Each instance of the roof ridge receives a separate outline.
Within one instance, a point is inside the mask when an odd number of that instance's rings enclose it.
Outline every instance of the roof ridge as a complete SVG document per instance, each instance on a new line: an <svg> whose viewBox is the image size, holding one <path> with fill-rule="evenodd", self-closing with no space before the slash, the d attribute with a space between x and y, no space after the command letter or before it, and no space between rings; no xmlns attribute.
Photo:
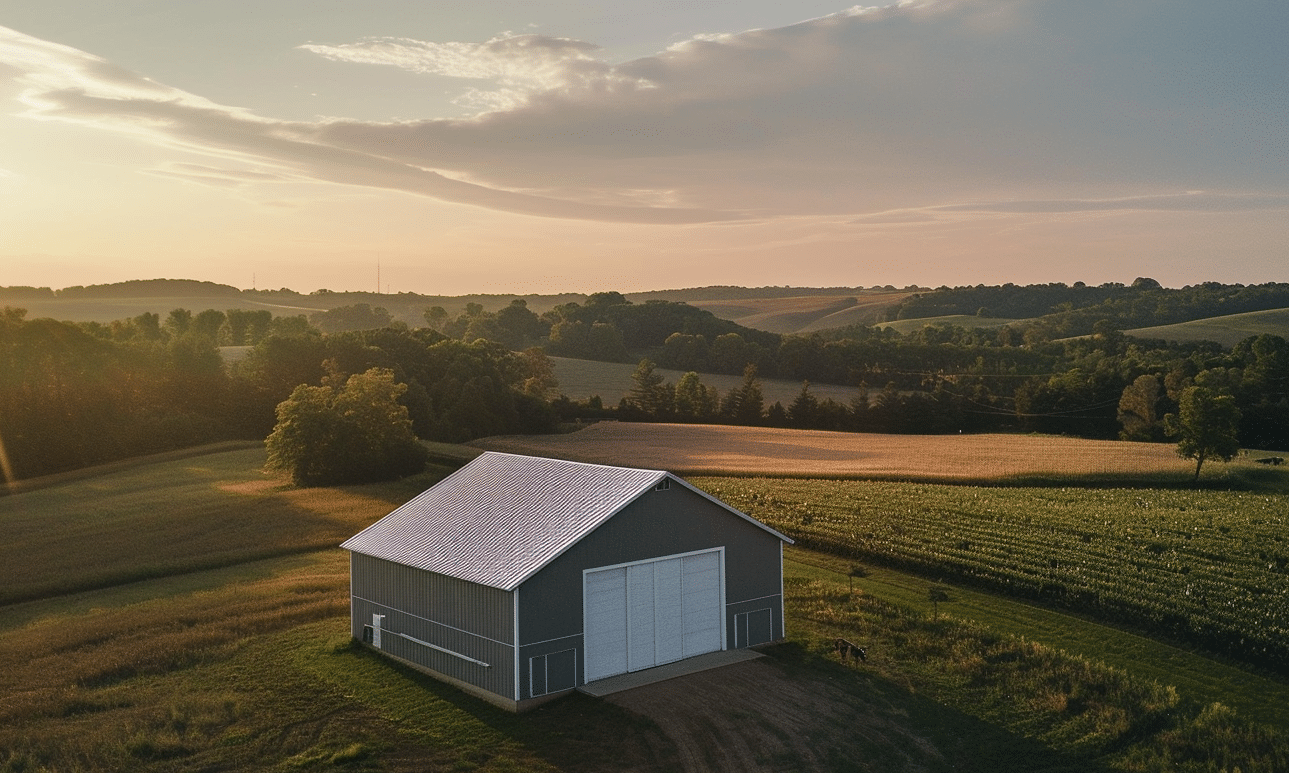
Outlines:
<svg viewBox="0 0 1289 773"><path fill-rule="evenodd" d="M640 467L630 467L626 466L566 459L558 457L542 456L531 454L523 454L512 452L485 450L480 456L492 455L497 456L505 456L524 459L533 459L557 462L565 464L600 468L610 470L619 470L657 473L671 475L669 471Z"/></svg>

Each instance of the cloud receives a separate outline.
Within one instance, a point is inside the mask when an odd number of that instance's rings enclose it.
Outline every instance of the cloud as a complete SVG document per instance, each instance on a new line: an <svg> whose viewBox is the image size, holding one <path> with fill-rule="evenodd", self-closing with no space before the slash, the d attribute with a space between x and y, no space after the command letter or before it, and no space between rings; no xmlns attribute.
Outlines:
<svg viewBox="0 0 1289 773"><path fill-rule="evenodd" d="M497 81L498 89L470 89L458 100L471 106L491 110L505 109L522 104L529 93L566 88L580 82L603 82L618 77L610 66L593 55L600 50L599 46L582 41L534 34L515 34L507 32L481 43L459 42L433 42L391 37L365 38L355 43L337 45L307 44L298 47L334 61L391 66L417 73L464 79Z"/></svg>
<svg viewBox="0 0 1289 773"><path fill-rule="evenodd" d="M856 7L784 27L695 36L649 56L614 64L591 42L533 34L504 33L478 43L387 37L300 47L336 63L383 66L461 81L460 96L481 112L457 119L281 121L211 102L114 67L93 55L14 33L0 36L0 59L19 69L29 116L109 128L262 171L342 184L378 187L495 209L550 217L650 223L690 223L800 216L860 217L856 222L910 222L967 212L1032 214L1162 208L1222 212L1261 208L1289 187L1289 83L1282 39L1271 31L1289 26L1289 3L1255 9L1185 0L1091 0L1075 4L1045 0L909 0L880 8ZM1169 197L1156 192L1199 188L1230 193ZM223 184L252 181L187 170Z"/></svg>
<svg viewBox="0 0 1289 773"><path fill-rule="evenodd" d="M1238 212L1289 209L1289 195L1262 195L1250 194L1236 195L1191 191L1186 193L1099 199L1043 200L983 202L936 206L930 209L936 212L967 212L1024 214L1149 211L1194 212Z"/></svg>
<svg viewBox="0 0 1289 773"><path fill-rule="evenodd" d="M285 173L325 182L390 189L514 213L548 217L662 224L720 221L737 216L727 212L694 208L634 206L627 204L586 203L473 184L380 152L338 147L319 140L319 125L261 118L239 108L223 106L129 72L84 52L0 27L0 59L17 71L27 117L81 124L135 134L175 148L241 162L275 167ZM196 176L214 184L221 181L207 172ZM169 174L195 177L173 169ZM231 182L225 173L222 182Z"/></svg>

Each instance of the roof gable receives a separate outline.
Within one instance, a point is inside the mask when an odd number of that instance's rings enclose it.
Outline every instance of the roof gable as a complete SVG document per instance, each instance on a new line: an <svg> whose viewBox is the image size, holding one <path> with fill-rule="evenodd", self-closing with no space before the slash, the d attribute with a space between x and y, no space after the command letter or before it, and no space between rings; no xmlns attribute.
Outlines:
<svg viewBox="0 0 1289 773"><path fill-rule="evenodd" d="M624 468L494 452L487 452L343 543L344 549L504 590L512 590L641 495L653 489L664 477L674 480L770 533L789 542L784 536L663 471Z"/></svg>

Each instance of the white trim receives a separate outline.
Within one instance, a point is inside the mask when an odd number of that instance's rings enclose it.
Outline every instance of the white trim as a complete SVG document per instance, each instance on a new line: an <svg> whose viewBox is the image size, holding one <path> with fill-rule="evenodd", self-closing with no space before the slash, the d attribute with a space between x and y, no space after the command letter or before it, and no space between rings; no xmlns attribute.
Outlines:
<svg viewBox="0 0 1289 773"><path fill-rule="evenodd" d="M728 649L728 628L726 612L729 605L727 601L726 574L725 558L726 557L724 545L720 548L719 565L720 598L722 603L720 611L720 629L721 639L720 650L724 651Z"/></svg>
<svg viewBox="0 0 1289 773"><path fill-rule="evenodd" d="M430 643L406 634L396 632L385 629L385 634L401 637L412 642L443 653L471 662L486 668L491 668L491 665L487 663L468 656Z"/></svg>
<svg viewBox="0 0 1289 773"><path fill-rule="evenodd" d="M731 606L738 604L748 603L764 599L781 598L781 595L771 594L766 596L730 602L727 603L726 606Z"/></svg>
<svg viewBox="0 0 1289 773"><path fill-rule="evenodd" d="M524 647L531 647L560 640L584 636L583 635L585 634L580 633L576 634L572 634L536 642L531 642L520 646Z"/></svg>
<svg viewBox="0 0 1289 773"><path fill-rule="evenodd" d="M571 649L561 650L530 657L530 678L529 682L530 692L530 698L536 698L552 694L557 691L550 690L549 679L549 657L553 655L563 654L565 652L572 652L574 661L573 665L574 687L566 689L576 689L576 676L577 648L569 648ZM539 695L535 693L533 682L533 661L539 658L544 658L546 691ZM558 692L563 692L567 690L562 690Z"/></svg>
<svg viewBox="0 0 1289 773"><path fill-rule="evenodd" d="M687 557L704 553L717 552L724 554L725 546L698 550L682 553L656 557L611 565L600 566L588 569L584 569L582 573L584 578L586 574L607 570L617 569L637 565L679 558ZM722 561L722 575L724 567Z"/></svg>
<svg viewBox="0 0 1289 773"><path fill-rule="evenodd" d="M356 596L350 598L355 598L370 604L433 624L439 626L443 627L505 646L510 647L514 647L513 643L498 640L462 629L427 618L369 599Z"/></svg>
<svg viewBox="0 0 1289 773"><path fill-rule="evenodd" d="M784 594L784 576L783 565L784 543L780 541L779 546L779 551L780 565L779 569L780 581L780 592L779 596L781 600L780 607L780 634L779 639L786 639L785 623L786 613L786 598Z"/></svg>
<svg viewBox="0 0 1289 773"><path fill-rule="evenodd" d="M514 638L513 653L514 666L513 679L516 703L521 699L520 661L519 640L519 588L517 587L512 591L513 605L513 634Z"/></svg>

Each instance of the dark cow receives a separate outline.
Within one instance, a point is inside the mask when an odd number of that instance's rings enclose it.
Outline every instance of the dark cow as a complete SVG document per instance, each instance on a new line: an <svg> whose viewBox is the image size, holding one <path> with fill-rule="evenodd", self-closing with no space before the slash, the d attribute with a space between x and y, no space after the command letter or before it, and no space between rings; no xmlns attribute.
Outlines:
<svg viewBox="0 0 1289 773"><path fill-rule="evenodd" d="M848 663L850 658L853 656L857 662L862 661L866 661L866 650L843 638L837 638L834 643L834 647L839 656L842 663Z"/></svg>

